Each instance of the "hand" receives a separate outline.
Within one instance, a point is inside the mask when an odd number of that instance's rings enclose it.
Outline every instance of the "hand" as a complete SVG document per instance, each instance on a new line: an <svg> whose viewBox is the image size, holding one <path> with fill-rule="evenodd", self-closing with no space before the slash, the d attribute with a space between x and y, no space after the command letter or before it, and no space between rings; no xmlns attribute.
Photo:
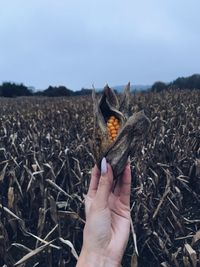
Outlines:
<svg viewBox="0 0 200 267"><path fill-rule="evenodd" d="M120 266L121 261L128 241L130 230L130 202L131 178L130 163L128 163L121 178L117 183L113 193L112 191L113 185L113 174L111 166L105 162L104 163L103 171L100 178L100 172L96 165L92 170L91 180L88 192L85 199L86 217L86 221L83 238L83 247L76 267L92 266Z"/></svg>

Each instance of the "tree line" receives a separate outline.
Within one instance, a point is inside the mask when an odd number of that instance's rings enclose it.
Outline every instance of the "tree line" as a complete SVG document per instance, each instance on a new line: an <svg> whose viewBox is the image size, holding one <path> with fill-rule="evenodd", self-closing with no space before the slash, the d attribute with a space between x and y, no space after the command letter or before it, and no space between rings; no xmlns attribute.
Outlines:
<svg viewBox="0 0 200 267"><path fill-rule="evenodd" d="M9 97L30 96L46 96L50 97L67 96L89 95L92 91L92 89L86 89L82 88L81 90L77 91L73 91L69 89L64 86L49 86L46 90L34 92L32 89L22 84L18 84L9 82L4 82L0 87L0 97ZM155 82L149 90L153 91L154 92L160 92L164 90L170 89L174 90L179 89L200 89L200 74L194 74L194 75L187 77L180 77L170 83L165 83L161 81L159 81Z"/></svg>
<svg viewBox="0 0 200 267"><path fill-rule="evenodd" d="M151 88L151 90L155 92L159 92L164 90L171 89L173 90L180 89L200 89L200 74L194 74L194 75L187 77L180 77L175 80L174 81L169 83L165 83L161 81L158 81L153 84Z"/></svg>
<svg viewBox="0 0 200 267"><path fill-rule="evenodd" d="M50 86L46 89L42 91L37 91L35 92L30 88L22 84L18 84L9 82L5 82L1 85L0 86L0 97L11 97L30 96L45 96L52 97L67 96L86 95L91 94L92 90L90 89L86 89L82 88L81 90L77 91L73 91L69 89L64 86L57 86L59 87Z"/></svg>

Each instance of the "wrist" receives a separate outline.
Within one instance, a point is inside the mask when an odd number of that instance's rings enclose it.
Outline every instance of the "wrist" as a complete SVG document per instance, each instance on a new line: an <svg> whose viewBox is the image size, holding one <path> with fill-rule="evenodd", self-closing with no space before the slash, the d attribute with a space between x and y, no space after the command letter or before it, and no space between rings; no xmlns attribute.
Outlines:
<svg viewBox="0 0 200 267"><path fill-rule="evenodd" d="M95 266L102 267L120 267L121 265L121 263L113 260L110 258L106 256L98 254L99 253L90 252L90 253L83 251L82 251L78 259L78 261L76 267L97 267Z"/></svg>

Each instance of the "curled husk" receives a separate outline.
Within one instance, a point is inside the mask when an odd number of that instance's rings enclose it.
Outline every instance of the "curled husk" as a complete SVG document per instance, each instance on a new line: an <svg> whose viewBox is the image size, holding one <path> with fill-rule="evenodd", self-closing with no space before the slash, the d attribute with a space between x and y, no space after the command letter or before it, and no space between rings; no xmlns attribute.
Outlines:
<svg viewBox="0 0 200 267"><path fill-rule="evenodd" d="M100 168L100 164L103 157L106 157L107 162L111 164L114 174L114 178L119 179L123 172L125 166L127 162L128 157L138 141L142 140L148 131L150 125L150 121L145 115L143 111L136 113L129 117L130 109L130 82L126 87L123 94L121 103L119 105L118 99L116 95L112 89L107 86L104 88L103 93L99 101L98 101L96 97L95 92L93 92L94 110L95 119L94 132L94 152L97 164ZM115 140L112 142L109 141L109 134L107 129L107 125L108 119L112 116L116 117L120 124L120 129L117 135Z"/></svg>

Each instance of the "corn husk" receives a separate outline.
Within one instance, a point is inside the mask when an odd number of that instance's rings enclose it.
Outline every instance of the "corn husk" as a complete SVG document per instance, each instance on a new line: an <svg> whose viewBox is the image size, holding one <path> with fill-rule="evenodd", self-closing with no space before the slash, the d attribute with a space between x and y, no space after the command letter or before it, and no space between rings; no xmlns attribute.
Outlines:
<svg viewBox="0 0 200 267"><path fill-rule="evenodd" d="M123 94L121 103L120 104L116 95L112 89L108 86L104 87L103 93L99 100L97 98L94 92L93 93L95 123L94 128L94 150L97 164L100 168L100 163L103 157L106 157L107 162L111 164L115 178L118 179L122 174L128 158L137 143L143 139L147 133L150 126L150 121L144 113L144 111L137 112L129 116L128 112L130 109L129 101L131 96L130 93L130 82L126 87ZM114 142L109 142L109 136L107 128L107 122L110 116L115 116L119 120L120 124L120 129Z"/></svg>

